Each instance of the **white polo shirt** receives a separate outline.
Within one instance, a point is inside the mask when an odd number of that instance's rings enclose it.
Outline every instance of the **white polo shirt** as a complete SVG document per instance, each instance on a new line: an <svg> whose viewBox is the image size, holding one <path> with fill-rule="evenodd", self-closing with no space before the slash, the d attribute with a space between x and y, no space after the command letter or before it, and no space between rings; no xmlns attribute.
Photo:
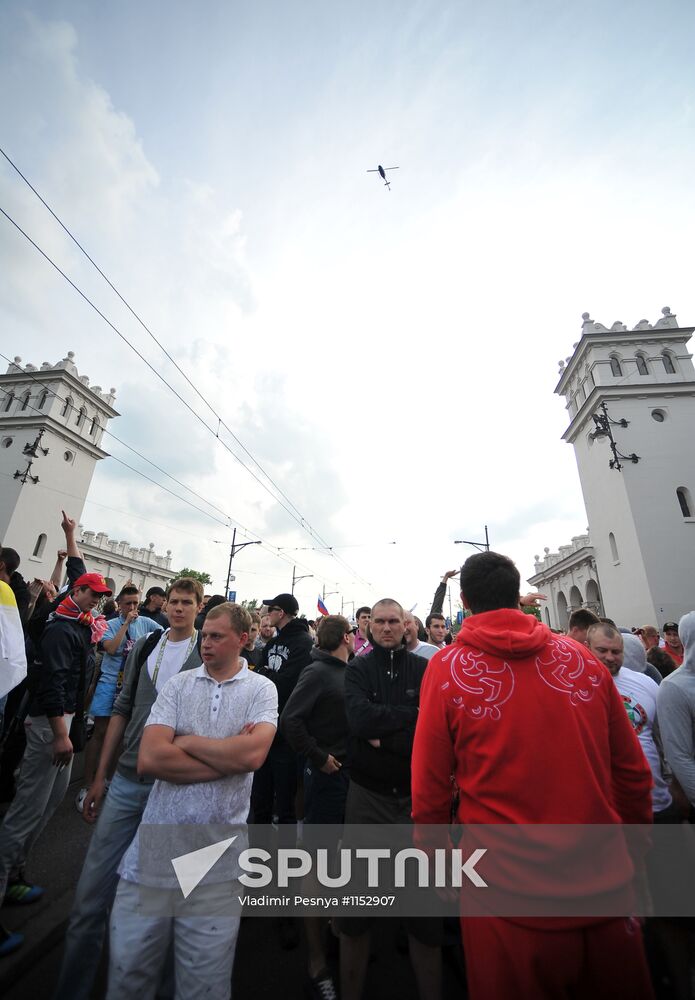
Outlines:
<svg viewBox="0 0 695 1000"><path fill-rule="evenodd" d="M245 659L241 658L242 667L233 678L219 682L211 677L204 666L179 673L169 679L158 694L146 724L172 727L177 735L194 735L221 739L240 734L243 727L250 723L269 723L277 727L278 709L277 688L270 680L249 670ZM228 775L214 781L182 784L159 779L155 781L142 817L141 826L218 824L244 825L248 816L253 773L249 773ZM173 868L167 863L156 872L139 871L139 838L137 833L121 862L119 873L125 880L152 885L176 885ZM169 839L163 837L164 853Z"/></svg>

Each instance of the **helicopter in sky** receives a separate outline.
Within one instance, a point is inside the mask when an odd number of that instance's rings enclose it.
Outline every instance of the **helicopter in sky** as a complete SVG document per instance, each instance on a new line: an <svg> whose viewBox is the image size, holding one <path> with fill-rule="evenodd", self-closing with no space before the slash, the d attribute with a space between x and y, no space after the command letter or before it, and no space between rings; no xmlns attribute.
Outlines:
<svg viewBox="0 0 695 1000"><path fill-rule="evenodd" d="M385 168L381 165L378 165L378 167L367 170L367 172L378 172L380 176L384 181L386 187L390 190L390 184L389 180L385 177L386 171L398 169L400 167L396 166Z"/></svg>

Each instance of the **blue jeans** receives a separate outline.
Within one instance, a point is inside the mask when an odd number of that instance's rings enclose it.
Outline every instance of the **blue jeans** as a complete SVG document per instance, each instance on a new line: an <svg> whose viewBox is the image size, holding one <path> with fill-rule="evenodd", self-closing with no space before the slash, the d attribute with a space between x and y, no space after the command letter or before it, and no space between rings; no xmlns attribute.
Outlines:
<svg viewBox="0 0 695 1000"><path fill-rule="evenodd" d="M116 773L112 781L95 828L77 887L64 944L64 956L53 1000L88 1000L99 964L110 909L113 903L119 878L117 869L123 855L135 836L152 786L148 784L132 781Z"/></svg>

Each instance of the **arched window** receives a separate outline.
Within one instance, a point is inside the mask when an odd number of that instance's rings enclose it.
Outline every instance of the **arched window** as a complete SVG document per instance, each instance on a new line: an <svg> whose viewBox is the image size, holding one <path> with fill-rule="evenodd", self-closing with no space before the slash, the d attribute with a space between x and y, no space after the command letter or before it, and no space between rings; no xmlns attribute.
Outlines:
<svg viewBox="0 0 695 1000"><path fill-rule="evenodd" d="M9 412L15 400L15 396L14 392L10 392L7 397L7 400L4 408L5 412Z"/></svg>
<svg viewBox="0 0 695 1000"><path fill-rule="evenodd" d="M86 407L82 406L79 411L76 418L76 426L81 427L85 419L87 412Z"/></svg>
<svg viewBox="0 0 695 1000"><path fill-rule="evenodd" d="M38 536L33 552L33 557L42 557L46 544L47 540L47 535L43 533Z"/></svg>
<svg viewBox="0 0 695 1000"><path fill-rule="evenodd" d="M61 412L61 416L65 416L69 419L70 414L73 407L73 400L69 395L64 402L63 408Z"/></svg>
<svg viewBox="0 0 695 1000"><path fill-rule="evenodd" d="M637 368L639 375L648 375L649 371L646 358L643 354L639 353L636 356Z"/></svg>
<svg viewBox="0 0 695 1000"><path fill-rule="evenodd" d="M28 407L31 395L30 389L23 394L22 400L21 411L25 411Z"/></svg>
<svg viewBox="0 0 695 1000"><path fill-rule="evenodd" d="M612 558L615 563L619 562L619 555L615 537L613 532L609 532L609 542L611 553Z"/></svg>
<svg viewBox="0 0 695 1000"><path fill-rule="evenodd" d="M689 490L685 487L678 487L676 493L682 515L685 518L692 518L694 509L692 499Z"/></svg>
<svg viewBox="0 0 695 1000"><path fill-rule="evenodd" d="M583 606L583 601L581 593L577 587L573 585L570 590L569 599L571 610L577 610Z"/></svg>
<svg viewBox="0 0 695 1000"><path fill-rule="evenodd" d="M620 360L617 355L611 355L610 360L611 372L614 377L619 377L623 374L621 365Z"/></svg>
<svg viewBox="0 0 695 1000"><path fill-rule="evenodd" d="M569 618L568 613L567 601L564 593L560 591L557 598L558 623L560 629L566 630L568 626L568 622Z"/></svg>
<svg viewBox="0 0 695 1000"><path fill-rule="evenodd" d="M99 422L97 417L95 415L91 422L90 432L89 432L91 436L95 436L99 428Z"/></svg>
<svg viewBox="0 0 695 1000"><path fill-rule="evenodd" d="M45 405L46 401L48 397L48 391L44 390L41 394L38 404L38 409L43 409Z"/></svg>
<svg viewBox="0 0 695 1000"><path fill-rule="evenodd" d="M676 370L674 362L672 355L669 352L665 351L662 354L662 359L665 373L670 374L675 374Z"/></svg>

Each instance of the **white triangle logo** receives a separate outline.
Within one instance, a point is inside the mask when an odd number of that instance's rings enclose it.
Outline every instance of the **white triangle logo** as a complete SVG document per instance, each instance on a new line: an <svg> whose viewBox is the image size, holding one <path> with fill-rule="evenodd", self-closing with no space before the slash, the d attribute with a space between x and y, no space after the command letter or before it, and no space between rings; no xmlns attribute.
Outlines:
<svg viewBox="0 0 695 1000"><path fill-rule="evenodd" d="M184 898L187 898L224 853L237 838L235 836L180 856L171 861Z"/></svg>

